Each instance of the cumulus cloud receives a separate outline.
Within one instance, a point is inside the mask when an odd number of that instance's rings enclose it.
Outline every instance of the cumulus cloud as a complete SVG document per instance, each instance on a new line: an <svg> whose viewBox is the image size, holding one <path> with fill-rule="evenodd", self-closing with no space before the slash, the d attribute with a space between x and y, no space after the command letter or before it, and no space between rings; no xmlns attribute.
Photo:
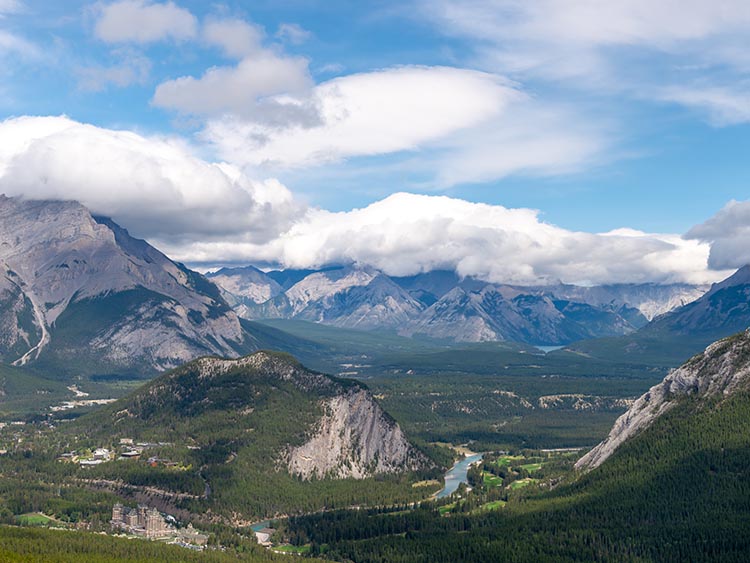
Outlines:
<svg viewBox="0 0 750 563"><path fill-rule="evenodd" d="M195 157L185 143L175 138L145 137L132 132L110 130L79 123L64 117L21 117L0 122L0 193L35 199L71 199L79 201L96 213L110 216L139 236L170 241L208 240L241 233L250 240L266 241L285 231L302 210L287 189L276 181L255 182L230 165L210 163Z"/></svg>
<svg viewBox="0 0 750 563"><path fill-rule="evenodd" d="M316 126L278 128L255 122L226 118L209 121L203 136L214 144L223 158L241 164L287 166L315 165L357 155L376 155L417 148L423 143L480 123L498 114L510 102L523 96L516 88L496 76L481 72L445 67L415 67L411 66L345 76L318 85L312 94L313 105L318 111L321 123Z"/></svg>
<svg viewBox="0 0 750 563"><path fill-rule="evenodd" d="M314 108L293 98L307 95L313 84L308 68L309 61L303 57L287 55L277 47L266 47L262 45L264 34L262 28L242 20L228 19L210 21L204 26L203 37L207 44L219 47L226 55L239 61L236 65L211 67L201 77L185 76L163 82L157 87L152 100L153 105L187 114L206 116L232 115L283 128L291 124L307 124L317 121Z"/></svg>
<svg viewBox="0 0 750 563"><path fill-rule="evenodd" d="M110 43L125 43L130 42L144 44L169 39L181 41L194 38L197 34L197 19L188 10L181 8L171 1L164 3L152 2L148 0L121 0L108 4L98 5L98 17L94 30L96 36L103 41Z"/></svg>
<svg viewBox="0 0 750 563"><path fill-rule="evenodd" d="M621 230L600 234L569 231L542 221L536 210L507 208L446 197L398 193L360 209L337 213L314 208L278 238L265 244L257 244L246 240L199 242L170 250L182 259L194 262L215 263L217 255L234 262L267 261L294 268L312 268L332 264L354 263L373 266L393 275L408 275L436 269L453 269L463 276L475 276L494 282L528 284L563 282L585 284L634 282L703 282L719 280L723 274L706 270L709 245L674 235L651 234L630 230Z"/></svg>
<svg viewBox="0 0 750 563"><path fill-rule="evenodd" d="M738 201L732 200L723 207L720 211L703 223L692 228L686 235L687 239L710 243L711 249L709 260L709 266L714 269L738 268L750 263L750 212L750 201Z"/></svg>
<svg viewBox="0 0 750 563"><path fill-rule="evenodd" d="M222 20L212 20L206 23L203 28L203 38L208 44L220 47L228 57L241 59L261 50L261 45L265 35L264 30L259 26L243 20L235 19L226 19Z"/></svg>

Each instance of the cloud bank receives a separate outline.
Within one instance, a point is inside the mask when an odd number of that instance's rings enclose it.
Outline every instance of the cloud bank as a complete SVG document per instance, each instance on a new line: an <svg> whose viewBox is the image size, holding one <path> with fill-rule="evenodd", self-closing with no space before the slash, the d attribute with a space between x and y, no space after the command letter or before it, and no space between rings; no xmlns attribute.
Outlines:
<svg viewBox="0 0 750 563"><path fill-rule="evenodd" d="M197 243L169 248L170 252L187 261L211 263L220 255L230 262L265 261L292 268L315 268L331 264L356 264L373 266L392 275L408 275L436 269L454 270L462 276L474 276L497 283L533 284L562 282L579 284L671 282L704 283L720 279L729 273L707 270L709 245L675 235L651 234L626 229L600 234L570 231L541 221L538 211L475 203L447 197L398 193L363 208L339 213L311 208L304 217L276 239L260 245L241 239Z"/></svg>

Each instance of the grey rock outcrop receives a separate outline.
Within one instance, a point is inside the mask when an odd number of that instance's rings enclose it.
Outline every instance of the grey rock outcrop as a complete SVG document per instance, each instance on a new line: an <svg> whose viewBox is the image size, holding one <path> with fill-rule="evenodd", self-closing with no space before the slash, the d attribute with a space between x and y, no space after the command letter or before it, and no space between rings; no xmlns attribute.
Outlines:
<svg viewBox="0 0 750 563"><path fill-rule="evenodd" d="M305 479L317 477L362 479L379 473L391 473L422 468L428 465L428 460L409 443L397 423L387 416L365 389L352 389L343 394L324 400L322 404L324 415L318 422L312 437L302 445L289 450L288 471Z"/></svg>
<svg viewBox="0 0 750 563"><path fill-rule="evenodd" d="M696 356L680 367L670 372L659 384L655 385L635 401L628 411L617 419L607 438L582 457L575 465L576 469L585 470L596 468L608 458L625 442L653 424L655 420L674 407L687 396L706 398L719 396L724 397L750 384L750 333L746 332L716 342L707 347L703 353Z"/></svg>

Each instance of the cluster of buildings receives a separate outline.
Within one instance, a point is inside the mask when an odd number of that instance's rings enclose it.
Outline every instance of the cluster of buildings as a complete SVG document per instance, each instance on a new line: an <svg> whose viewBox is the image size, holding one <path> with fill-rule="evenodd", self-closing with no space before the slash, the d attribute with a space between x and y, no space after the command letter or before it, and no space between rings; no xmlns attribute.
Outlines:
<svg viewBox="0 0 750 563"><path fill-rule="evenodd" d="M128 508L119 503L113 505L111 524L114 529L153 540L160 539L167 539L180 544L203 546L207 543L208 536L199 532L190 524L185 528L179 529L168 523L166 518L155 508L139 504L136 508Z"/></svg>

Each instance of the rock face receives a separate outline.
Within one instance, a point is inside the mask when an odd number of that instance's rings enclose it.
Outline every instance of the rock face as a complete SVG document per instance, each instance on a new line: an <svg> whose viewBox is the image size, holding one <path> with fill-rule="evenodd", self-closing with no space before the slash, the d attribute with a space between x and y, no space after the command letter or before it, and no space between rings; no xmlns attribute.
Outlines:
<svg viewBox="0 0 750 563"><path fill-rule="evenodd" d="M353 478L360 479L379 473L390 473L421 468L428 464L426 458L409 443L398 425L387 416L366 390L358 389L326 400L322 403L324 415L318 423L313 436L304 444L290 450L288 465L290 473L309 479L314 477Z"/></svg>
<svg viewBox="0 0 750 563"><path fill-rule="evenodd" d="M697 398L726 397L741 388L747 388L750 383L750 332L746 332L712 343L702 354L696 356L680 367L670 372L662 381L636 400L627 412L617 419L607 438L585 455L574 466L582 471L600 466L622 444L648 427L658 418L688 396Z"/></svg>
<svg viewBox="0 0 750 563"><path fill-rule="evenodd" d="M434 271L407 277L390 277L369 267L331 268L317 272L294 270L263 273L251 268L252 281L243 286L241 269L215 274L212 279L222 286L225 295L240 316L250 319L275 318L299 319L347 328L396 330L403 335L425 335L433 338L472 342L509 340L535 344L560 345L587 338L625 335L643 326L654 316L685 304L703 294L708 288L688 285L626 284L592 287L582 287L562 284L540 287L520 287L494 284L470 278L461 280L453 271ZM273 295L263 302L264 295Z"/></svg>
<svg viewBox="0 0 750 563"><path fill-rule="evenodd" d="M237 316L220 295L217 288L200 275L171 260L143 241L132 238L126 231L108 219L93 217L86 208L74 202L28 201L0 196L0 355L4 361L25 364L46 358L53 358L62 362L89 360L112 369L136 369L140 371L170 368L200 355L210 354L237 355L239 349L252 348L252 339L243 329Z"/></svg>

